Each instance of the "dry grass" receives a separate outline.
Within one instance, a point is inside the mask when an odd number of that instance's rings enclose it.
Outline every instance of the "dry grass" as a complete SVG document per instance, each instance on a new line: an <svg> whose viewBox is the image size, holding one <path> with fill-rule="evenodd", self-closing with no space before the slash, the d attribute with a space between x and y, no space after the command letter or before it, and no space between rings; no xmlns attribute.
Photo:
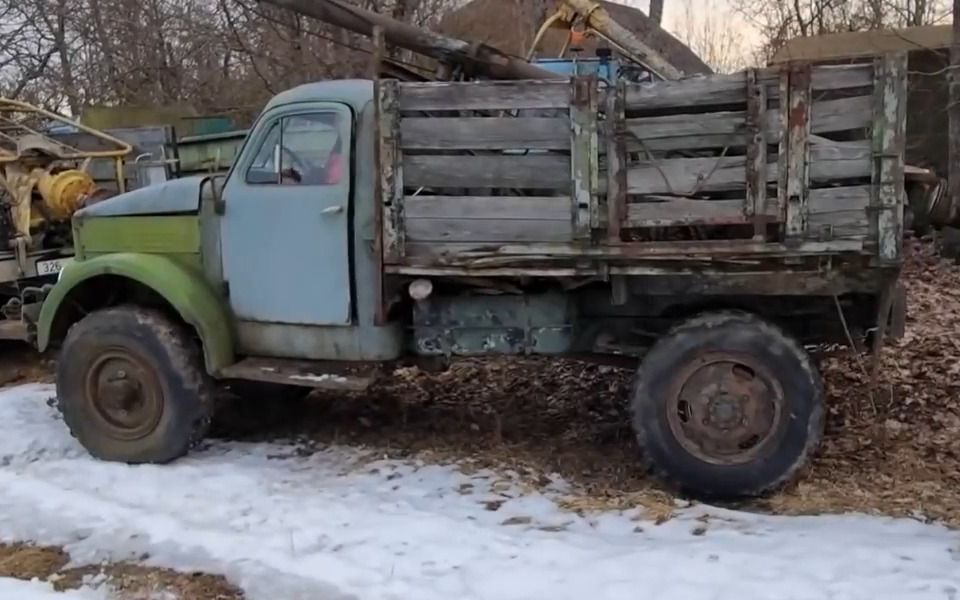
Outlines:
<svg viewBox="0 0 960 600"><path fill-rule="evenodd" d="M630 372L565 360L510 357L483 361L462 361L446 372L431 374L412 368L401 369L379 387L360 395L317 394L303 408L281 412L269 430L263 430L263 414L257 411L244 428L241 410L226 413L220 423L230 436L254 439L293 435L307 448L328 443L368 444L397 457L421 454L433 459L512 469L536 484L543 474L556 472L577 486L577 494L566 502L573 508L643 506L660 515L673 501L637 467L637 448L629 424L626 402ZM919 515L960 525L960 410L954 400L960 387L960 269L936 256L930 244L914 244L905 272L911 314L906 338L884 352L878 397L870 397L861 369L851 357L833 357L820 364L829 390L829 417L823 445L799 483L770 498L744 506L786 514L855 511L914 516Z"/></svg>
<svg viewBox="0 0 960 600"><path fill-rule="evenodd" d="M61 548L32 546L23 544L0 544L0 577L10 577L27 580L34 579L49 581L56 590L77 589L86 580L95 579L110 587L116 600L150 600L156 598L167 597L165 593L184 600L242 600L244 596L241 591L221 577L202 573L184 573L123 562L68 568L69 557Z"/></svg>

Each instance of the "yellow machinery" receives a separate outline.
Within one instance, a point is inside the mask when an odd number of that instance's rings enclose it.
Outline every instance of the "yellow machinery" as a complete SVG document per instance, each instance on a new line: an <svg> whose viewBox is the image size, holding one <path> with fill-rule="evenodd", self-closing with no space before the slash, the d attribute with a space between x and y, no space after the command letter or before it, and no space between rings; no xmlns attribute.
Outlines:
<svg viewBox="0 0 960 600"><path fill-rule="evenodd" d="M124 191L123 159L132 151L130 145L109 135L73 122L66 118L27 103L0 98L0 196L8 214L3 215L7 231L0 232L0 239L6 238L9 249L17 253L18 263L25 264L25 257L19 253L38 247L35 237L38 230L54 222L66 222L74 212L90 201L105 196L110 192L119 193ZM94 159L112 160L116 179L112 190L100 189L87 170ZM52 137L51 129L66 126L78 135L73 136L84 141L85 147Z"/></svg>
<svg viewBox="0 0 960 600"><path fill-rule="evenodd" d="M32 332L31 324L36 318L43 299L61 268L73 257L73 245L70 218L79 209L88 204L125 190L124 159L131 151L130 145L109 135L74 122L67 118L26 103L0 98L0 339L30 340ZM91 174L93 166L104 167L97 182Z"/></svg>

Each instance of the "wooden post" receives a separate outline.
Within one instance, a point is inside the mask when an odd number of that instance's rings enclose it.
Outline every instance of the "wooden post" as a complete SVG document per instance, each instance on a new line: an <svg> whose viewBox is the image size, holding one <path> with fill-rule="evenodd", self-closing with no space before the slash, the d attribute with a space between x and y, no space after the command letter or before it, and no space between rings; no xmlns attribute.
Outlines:
<svg viewBox="0 0 960 600"><path fill-rule="evenodd" d="M571 141L571 196L573 207L573 231L575 239L590 239L592 215L597 213L596 203L597 155L597 91L596 80L593 76L572 77L572 101L570 107Z"/></svg>
<svg viewBox="0 0 960 600"><path fill-rule="evenodd" d="M383 246L384 232L384 207L383 202L384 194L383 181L378 177L375 185L374 200L374 294L375 308L374 321L375 325L382 326L386 324L388 320L386 301L384 291L384 250ZM381 94L380 68L385 49L382 29L377 26L373 30L372 38L374 46L369 67L369 76L373 83L375 103L375 129L377 142L374 146L374 162L378 167L381 163L382 137L381 126L382 118L380 98Z"/></svg>
<svg viewBox="0 0 960 600"><path fill-rule="evenodd" d="M953 0L953 24L952 29L953 35L950 52L950 69L948 73L949 90L948 105L949 132L948 137L948 197L952 206L960 206L960 0Z"/></svg>
<svg viewBox="0 0 960 600"><path fill-rule="evenodd" d="M778 194L785 225L785 243L792 244L801 242L807 228L809 176L809 146L811 109L811 73L809 65L790 65L781 72L780 95L781 124L785 133L781 138L779 149L779 181Z"/></svg>
<svg viewBox="0 0 960 600"><path fill-rule="evenodd" d="M606 142L607 170L607 244L621 244L621 228L626 216L626 194L627 190L626 173L626 138L625 115L625 83L621 80L614 86L608 87L605 101L607 137Z"/></svg>
<svg viewBox="0 0 960 600"><path fill-rule="evenodd" d="M876 213L878 254L881 263L898 263L902 256L903 216L905 195L904 186L904 166L907 62L905 53L897 53L878 58L875 63L874 113L872 135L873 171L872 175L871 206Z"/></svg>
<svg viewBox="0 0 960 600"><path fill-rule="evenodd" d="M379 80L382 62L385 55L385 42L383 28L379 25L375 25L372 30L372 41L373 51L372 51L368 68L368 76L371 80L375 81Z"/></svg>
<svg viewBox="0 0 960 600"><path fill-rule="evenodd" d="M379 142L381 203L383 231L383 256L386 263L398 262L404 253L403 225L402 221L403 193L402 159L400 143L399 101L400 87L396 80L382 80L379 85L380 91L378 98L380 119L379 123L380 135Z"/></svg>
<svg viewBox="0 0 960 600"><path fill-rule="evenodd" d="M765 87L760 80L756 69L752 69L747 72L747 109L746 122L747 126L746 139L747 154L746 165L746 197L743 214L753 217L755 240L761 241L765 238L766 224L767 176L767 121L766 117L767 99Z"/></svg>

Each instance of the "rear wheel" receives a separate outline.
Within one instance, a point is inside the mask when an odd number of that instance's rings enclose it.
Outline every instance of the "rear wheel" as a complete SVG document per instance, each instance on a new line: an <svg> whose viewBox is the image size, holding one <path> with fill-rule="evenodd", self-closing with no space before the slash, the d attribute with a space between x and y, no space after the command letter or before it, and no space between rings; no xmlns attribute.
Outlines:
<svg viewBox="0 0 960 600"><path fill-rule="evenodd" d="M209 426L213 400L212 383L204 370L200 350L185 327L154 310L124 306L91 313L71 328L63 345L57 369L57 390L59 407L71 432L92 455L100 459L133 463L167 462L181 456L202 439Z"/></svg>
<svg viewBox="0 0 960 600"><path fill-rule="evenodd" d="M719 312L690 319L659 340L644 359L635 380L632 402L633 424L646 461L659 476L691 494L708 497L738 497L762 495L786 483L806 462L820 440L823 427L823 391L820 377L802 346L775 326L747 313Z"/></svg>

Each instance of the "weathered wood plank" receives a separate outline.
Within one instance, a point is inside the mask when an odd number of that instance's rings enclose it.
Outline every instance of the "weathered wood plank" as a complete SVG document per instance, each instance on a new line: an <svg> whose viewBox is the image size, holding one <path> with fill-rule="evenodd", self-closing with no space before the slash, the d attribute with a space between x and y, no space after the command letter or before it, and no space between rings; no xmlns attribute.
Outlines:
<svg viewBox="0 0 960 600"><path fill-rule="evenodd" d="M873 110L874 125L872 135L874 157L873 188L874 192L872 203L877 213L877 232L878 254L881 261L888 263L898 263L902 257L904 185L904 169L907 60L905 52L876 59L875 65L877 84L875 90L875 102Z"/></svg>
<svg viewBox="0 0 960 600"><path fill-rule="evenodd" d="M565 109L569 106L570 96L569 84L565 81L551 82L511 81L486 81L482 82L451 82L401 83L400 110L405 111L468 110L521 109L549 109L554 108Z"/></svg>
<svg viewBox="0 0 960 600"><path fill-rule="evenodd" d="M645 149L652 152L672 150L689 150L729 146L740 147L745 145L744 135L747 128L747 111L719 111L708 113L675 115L627 119L626 125L630 138L632 151ZM871 108L874 101L870 95L815 102L812 106L810 130L814 135L869 127L873 118ZM768 143L774 144L779 142L780 130L780 115L778 110L764 111L764 126L769 133ZM756 85L756 89L766 92L768 86Z"/></svg>
<svg viewBox="0 0 960 600"><path fill-rule="evenodd" d="M828 240L833 239L853 239L866 240L869 234L869 222L866 217L866 210L857 211L839 211L827 213L809 213L807 238Z"/></svg>
<svg viewBox="0 0 960 600"><path fill-rule="evenodd" d="M864 223L868 219L866 210L870 203L872 187L868 185L850 186L811 189L809 192L808 205L810 214L819 213L827 213L845 211L859 211L863 213Z"/></svg>
<svg viewBox="0 0 960 600"><path fill-rule="evenodd" d="M676 199L664 202L637 202L628 204L628 222L630 227L659 227L689 225L741 224L750 222L750 218L743 212L744 200L698 200Z"/></svg>
<svg viewBox="0 0 960 600"><path fill-rule="evenodd" d="M863 240L807 240L788 247L784 244L749 240L722 240L717 241L657 242L637 242L615 246L584 246L567 243L533 243L514 244L507 242L453 242L409 243L406 264L460 264L483 268L501 267L513 264L526 264L549 257L548 261L553 264L562 259L592 258L598 259L631 257L635 258L671 260L675 258L706 257L783 256L820 255L864 251Z"/></svg>
<svg viewBox="0 0 960 600"><path fill-rule="evenodd" d="M593 206L597 201L596 189L598 148L597 120L598 110L596 80L592 77L575 77L571 81L573 102L571 103L569 124L571 156L571 195L574 203L573 210L573 227L576 238L589 239L591 234L591 213L597 212Z"/></svg>
<svg viewBox="0 0 960 600"><path fill-rule="evenodd" d="M787 94L782 96L781 109L781 123L783 127L778 168L785 173L779 178L781 185L777 195L785 201L785 235L787 240L795 239L803 235L807 226L807 193L809 186L811 165L809 141L811 122L811 82L809 65L795 65L783 73L781 81L786 78L786 86L781 82L781 90L787 88Z"/></svg>
<svg viewBox="0 0 960 600"><path fill-rule="evenodd" d="M411 242L508 242L512 243L533 242L557 242L570 241L574 235L570 220L562 221L534 219L514 220L497 218L491 219L442 219L406 218L405 225L407 239Z"/></svg>
<svg viewBox="0 0 960 600"><path fill-rule="evenodd" d="M386 262L397 261L403 254L403 229L401 225L403 205L403 171L399 141L399 112L397 108L399 88L396 80L380 80L378 84L379 145L380 187L382 238L382 254Z"/></svg>
<svg viewBox="0 0 960 600"><path fill-rule="evenodd" d="M628 194L670 194L687 196L703 192L746 190L746 156L732 157L685 158L645 161L638 161L627 169ZM866 142L824 144L810 146L809 179L821 183L837 179L853 179L869 177L871 172L870 153ZM777 181L781 165L776 156L768 156L766 181L770 182Z"/></svg>
<svg viewBox="0 0 960 600"><path fill-rule="evenodd" d="M414 150L458 150L473 149L478 150L523 149L566 150L570 147L569 120L564 118L510 117L457 117L453 118L433 117L404 117L401 122L401 141L403 149Z"/></svg>
<svg viewBox="0 0 960 600"><path fill-rule="evenodd" d="M568 156L543 154L545 155L507 155L485 156L462 155L450 156L403 156L404 185L409 189L424 188L525 188L570 190L570 160Z"/></svg>
<svg viewBox="0 0 960 600"><path fill-rule="evenodd" d="M626 89L626 110L652 110L684 106L703 106L745 103L746 80L744 72L641 84L629 84ZM845 65L841 66L818 66L812 70L812 88L817 91L869 87L873 83L871 70L861 65ZM779 70L775 67L758 70L758 79L764 83L769 100L780 98L778 84Z"/></svg>
<svg viewBox="0 0 960 600"><path fill-rule="evenodd" d="M571 221L571 202L569 196L407 196L404 200L405 217L421 219L489 219L494 218L507 219L538 219L546 221Z"/></svg>
<svg viewBox="0 0 960 600"><path fill-rule="evenodd" d="M730 224L751 222L749 216L745 214L746 199L710 200L671 199L663 202L636 202L629 204L629 222L632 227L729 223ZM867 209L869 205L871 189L869 185L813 189L809 191L808 205L811 222L816 218L817 225L830 224L833 214L839 214L838 223L852 227L854 218L859 219L859 228L866 228L868 223ZM761 214L769 217L776 216L777 209L775 205L765 205Z"/></svg>
<svg viewBox="0 0 960 600"><path fill-rule="evenodd" d="M767 113L767 100L765 87L758 78L758 70L750 70L747 74L747 99L746 132L747 155L745 161L746 197L743 206L743 214L756 217L765 214L767 193ZM765 221L759 218L754 218L754 237L762 239L765 228Z"/></svg>
<svg viewBox="0 0 960 600"><path fill-rule="evenodd" d="M809 191L808 204L808 225L807 238L818 239L866 239L869 235L871 221L868 210L872 188L868 185L813 189Z"/></svg>

